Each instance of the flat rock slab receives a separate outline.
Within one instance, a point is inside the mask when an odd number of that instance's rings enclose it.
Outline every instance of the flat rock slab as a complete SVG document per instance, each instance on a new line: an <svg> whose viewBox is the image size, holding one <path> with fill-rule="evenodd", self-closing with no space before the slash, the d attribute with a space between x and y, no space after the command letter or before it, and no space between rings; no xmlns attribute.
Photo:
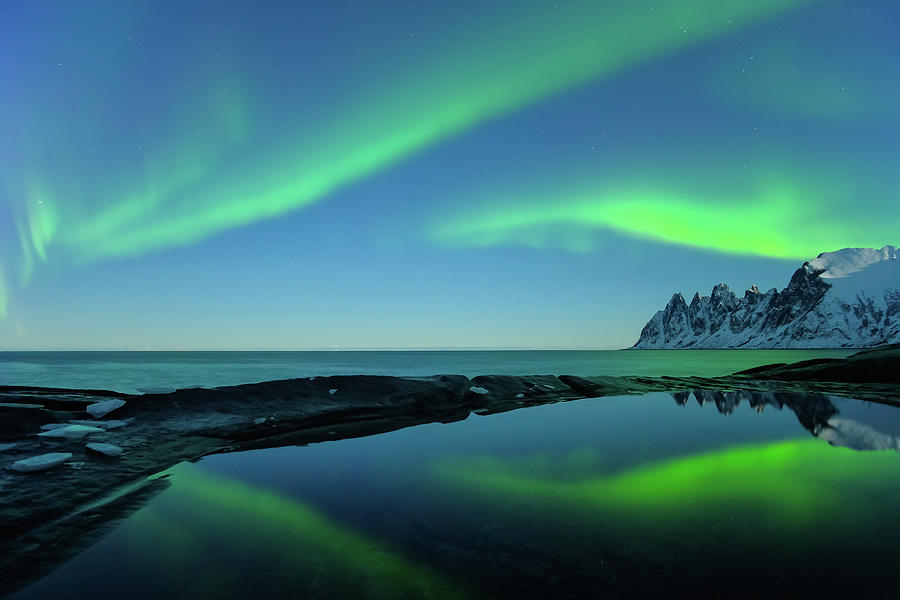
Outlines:
<svg viewBox="0 0 900 600"><path fill-rule="evenodd" d="M53 420L54 415L51 411L45 410L42 405L18 403L1 403L0 408L0 440L9 440L19 438L32 433L42 424Z"/></svg>

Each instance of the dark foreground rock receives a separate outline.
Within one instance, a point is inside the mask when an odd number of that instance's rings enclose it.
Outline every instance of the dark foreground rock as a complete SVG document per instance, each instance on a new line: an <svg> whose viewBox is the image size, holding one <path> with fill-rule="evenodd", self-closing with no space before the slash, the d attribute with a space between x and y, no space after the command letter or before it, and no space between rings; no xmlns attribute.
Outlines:
<svg viewBox="0 0 900 600"><path fill-rule="evenodd" d="M410 378L371 376L342 376L276 381L213 389L188 389L162 394L129 395L97 390L69 390L0 386L0 495L0 596L44 575L105 533L121 517L126 516L166 486L164 470L182 461L194 461L208 454L311 443L371 435L426 423L463 421L472 413L492 414L524 407L585 398L666 391L682 404L692 395L700 402L713 402L725 414L745 399L753 406L788 406L814 435L820 435L834 412L826 394L848 396L900 406L900 345L858 353L846 359L767 366L722 378L526 376L486 375L472 378L456 375ZM55 451L74 455L66 463L43 472L21 473L8 470L15 461ZM125 402L102 419L93 419L87 407L113 399ZM88 449L86 443L112 444L122 449L121 455L111 457ZM51 426L73 422L80 426L66 430L76 437L46 435Z"/></svg>
<svg viewBox="0 0 900 600"><path fill-rule="evenodd" d="M896 384L900 383L900 344L894 344L874 349L864 350L843 359L818 359L788 364L767 365L739 372L734 375L758 379L792 381L838 382Z"/></svg>

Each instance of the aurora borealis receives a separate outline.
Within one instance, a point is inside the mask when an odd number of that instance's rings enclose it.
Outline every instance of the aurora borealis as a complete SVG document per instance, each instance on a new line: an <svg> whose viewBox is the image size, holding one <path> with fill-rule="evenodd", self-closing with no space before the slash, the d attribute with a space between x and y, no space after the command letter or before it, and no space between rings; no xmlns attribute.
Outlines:
<svg viewBox="0 0 900 600"><path fill-rule="evenodd" d="M660 185L655 189L644 189L645 184L626 185L623 189L604 190L602 181L575 192L561 191L559 198L545 192L536 194L524 189L510 202L485 201L489 208L476 211L472 214L443 219L433 232L434 238L449 245L489 246L506 243L543 247L555 244L576 251L591 251L592 237L579 235L578 229L612 229L639 238L696 247L725 253L748 254L789 259L815 256L820 248L830 246L835 239L855 240L854 244L870 247L893 235L894 222L883 222L876 212L844 224L826 222L808 228L809 213L806 199L816 198L820 206L840 210L840 202L834 200L835 193L825 186L814 186L810 189L795 188L787 182L773 182L772 186L752 185L749 193L733 196L717 185L715 193L674 182ZM551 227L561 227L563 232L555 231Z"/></svg>
<svg viewBox="0 0 900 600"><path fill-rule="evenodd" d="M900 78L894 4L820 0L667 0L651 2L469 2L419 5L406 2L242 5L94 3L88 8L61 2L9 2L0 12L0 348L620 347L630 343L648 314L675 290L727 280L734 288L777 285L804 259L838 247L896 244ZM476 292L464 302L452 295L461 280Z"/></svg>

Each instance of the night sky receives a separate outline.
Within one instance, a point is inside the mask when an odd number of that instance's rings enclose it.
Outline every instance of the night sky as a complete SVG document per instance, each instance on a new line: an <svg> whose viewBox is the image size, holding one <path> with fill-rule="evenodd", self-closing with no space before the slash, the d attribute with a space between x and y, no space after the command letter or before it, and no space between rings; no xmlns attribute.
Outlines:
<svg viewBox="0 0 900 600"><path fill-rule="evenodd" d="M840 247L898 244L900 213L900 3L892 1L712 0L581 2L347 2L51 2L14 0L0 3L0 349L254 349L456 347L616 348L634 343L644 322L676 291L709 293L713 285L783 287L801 261Z"/></svg>

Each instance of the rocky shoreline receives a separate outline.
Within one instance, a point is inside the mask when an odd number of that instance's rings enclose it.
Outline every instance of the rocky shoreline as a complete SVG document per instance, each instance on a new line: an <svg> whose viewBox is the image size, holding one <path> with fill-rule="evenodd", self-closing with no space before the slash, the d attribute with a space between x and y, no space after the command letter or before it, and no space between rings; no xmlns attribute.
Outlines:
<svg viewBox="0 0 900 600"><path fill-rule="evenodd" d="M187 389L161 394L130 395L101 390L77 390L0 386L0 511L0 564L6 575L1 592L5 594L43 575L104 533L118 517L125 516L166 486L164 470L182 461L194 461L209 454L310 443L371 435L426 423L463 421L471 414L493 414L530 406L587 398L669 391L680 404L692 393L699 401L712 400L723 413L740 400L788 406L814 435L828 426L829 394L900 406L900 344L857 353L847 358L765 366L724 377L585 377L545 375L525 376L486 375L472 378L456 375L410 378L375 376L341 376L286 380L211 389ZM54 454L51 468L26 470L27 460Z"/></svg>

